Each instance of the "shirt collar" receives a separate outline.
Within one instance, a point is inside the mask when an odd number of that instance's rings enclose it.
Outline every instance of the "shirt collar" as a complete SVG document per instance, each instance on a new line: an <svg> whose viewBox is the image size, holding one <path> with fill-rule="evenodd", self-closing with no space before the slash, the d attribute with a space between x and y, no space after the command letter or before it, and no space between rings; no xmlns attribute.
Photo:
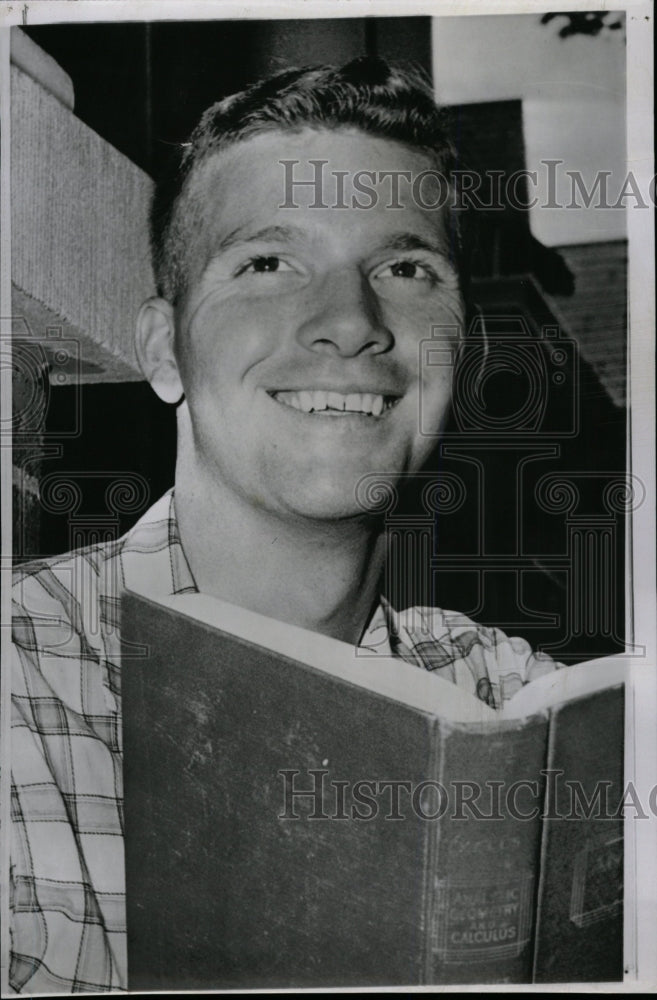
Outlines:
<svg viewBox="0 0 657 1000"><path fill-rule="evenodd" d="M125 587L156 598L199 591L195 581L181 542L175 507L174 491L172 487L148 510L127 535L122 554L123 575ZM391 629L394 634L395 613L385 598L381 597L359 643L359 648L376 655L394 655L391 643Z"/></svg>

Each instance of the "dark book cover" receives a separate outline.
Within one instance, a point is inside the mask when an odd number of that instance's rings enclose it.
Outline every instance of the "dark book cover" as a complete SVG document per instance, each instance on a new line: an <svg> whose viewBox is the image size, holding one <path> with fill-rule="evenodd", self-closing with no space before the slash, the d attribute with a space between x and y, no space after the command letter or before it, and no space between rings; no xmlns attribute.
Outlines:
<svg viewBox="0 0 657 1000"><path fill-rule="evenodd" d="M519 719L498 717L483 705L481 721L461 721L448 711L450 699L463 696L448 683L400 662L398 668L406 686L399 697L345 679L147 599L129 594L124 600L122 633L127 643L141 644L149 656L127 658L123 666L124 763L129 986L131 990L327 987L461 983L531 982L534 960L537 897L563 896L557 878L542 879L539 856L560 850L542 844L540 815L545 799L545 767L559 740L550 730L547 710ZM373 681L384 668L376 659L366 667ZM572 717L588 728L577 702ZM416 683L430 700L410 691Z"/></svg>

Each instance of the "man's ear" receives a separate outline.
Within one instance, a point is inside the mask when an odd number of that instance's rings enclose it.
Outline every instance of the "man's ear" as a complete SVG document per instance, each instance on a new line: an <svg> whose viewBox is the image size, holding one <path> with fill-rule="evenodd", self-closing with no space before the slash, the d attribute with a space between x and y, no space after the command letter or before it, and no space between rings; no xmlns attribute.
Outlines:
<svg viewBox="0 0 657 1000"><path fill-rule="evenodd" d="M137 319L135 342L136 351L141 370L147 380L160 399L167 403L175 404L179 402L184 392L174 351L175 320L173 308L169 302L159 297L152 297L145 301L141 307Z"/></svg>

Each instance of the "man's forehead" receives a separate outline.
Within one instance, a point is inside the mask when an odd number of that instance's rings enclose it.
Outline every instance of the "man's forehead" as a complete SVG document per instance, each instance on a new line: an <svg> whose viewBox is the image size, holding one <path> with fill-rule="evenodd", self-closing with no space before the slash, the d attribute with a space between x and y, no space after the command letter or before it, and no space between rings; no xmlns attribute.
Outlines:
<svg viewBox="0 0 657 1000"><path fill-rule="evenodd" d="M256 161L276 163L289 157L310 156L309 148L320 148L329 162L326 170L339 169L343 165L350 171L353 167L353 157L358 158L361 169L416 168L421 161L426 167L431 165L432 159L430 151L423 147L415 146L392 137L368 131L352 125L310 125L288 129L279 127L263 128L250 134L232 140L221 147L206 154L199 166L212 168L215 163L235 161L250 163Z"/></svg>
<svg viewBox="0 0 657 1000"><path fill-rule="evenodd" d="M433 168L427 153L390 139L369 134L356 129L306 129L300 132L270 131L251 136L209 156L197 168L191 186L195 226L227 245L245 237L251 239L259 234L293 240L301 224L300 215L307 213L302 225L307 229L309 222L340 224L344 215L358 218L363 229L374 229L384 219L388 229L396 215L397 249L419 249L423 239L430 249L444 229L444 210L448 186L446 180Z"/></svg>
<svg viewBox="0 0 657 1000"><path fill-rule="evenodd" d="M247 192L256 198L261 191L274 194L277 202L290 207L307 205L316 208L339 206L368 208L372 199L367 192L377 188L381 200L387 189L390 205L408 202L414 184L426 186L444 180L433 165L428 152L389 138L370 134L354 128L308 128L300 131L271 130L243 138L205 157L194 170L191 187L209 199L215 193L226 198L240 198ZM252 181L257 178L258 186L253 188Z"/></svg>

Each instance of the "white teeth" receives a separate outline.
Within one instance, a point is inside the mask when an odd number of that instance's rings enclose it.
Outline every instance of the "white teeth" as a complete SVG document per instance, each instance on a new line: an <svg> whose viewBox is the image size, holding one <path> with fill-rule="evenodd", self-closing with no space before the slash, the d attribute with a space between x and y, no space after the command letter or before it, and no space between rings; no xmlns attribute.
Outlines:
<svg viewBox="0 0 657 1000"><path fill-rule="evenodd" d="M391 408L393 403L390 399L387 404L382 395L370 393L356 393L344 394L332 391L316 390L303 390L299 391L279 391L273 394L278 401L306 413L328 411L333 413L338 412L362 413L379 417L383 411Z"/></svg>
<svg viewBox="0 0 657 1000"><path fill-rule="evenodd" d="M347 400L352 397L346 397L336 392L327 392L327 404L329 408L336 410L343 410L346 408L351 408L345 406L345 397Z"/></svg>
<svg viewBox="0 0 657 1000"><path fill-rule="evenodd" d="M275 394L277 400L293 408L301 410L303 408L302 403L300 398L301 394L299 393L288 391L282 391Z"/></svg>
<svg viewBox="0 0 657 1000"><path fill-rule="evenodd" d="M308 391L301 391L299 394L301 408L304 412L309 413L313 410L313 394Z"/></svg>

